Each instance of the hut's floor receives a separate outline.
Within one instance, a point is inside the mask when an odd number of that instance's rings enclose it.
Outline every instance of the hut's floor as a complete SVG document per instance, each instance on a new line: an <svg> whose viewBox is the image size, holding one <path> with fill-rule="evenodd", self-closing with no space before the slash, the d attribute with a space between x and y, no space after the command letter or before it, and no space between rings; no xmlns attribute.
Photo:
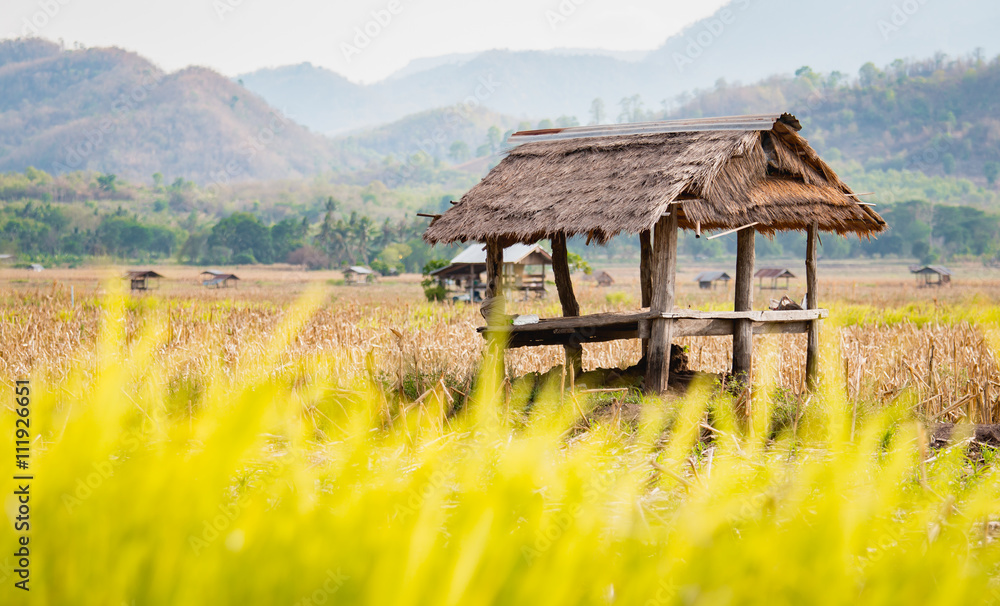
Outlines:
<svg viewBox="0 0 1000 606"><path fill-rule="evenodd" d="M644 386L646 367L646 361L644 357L637 364L625 369L616 368L612 369L600 368L575 376L575 387L579 390L622 389L634 389L641 390ZM687 357L680 348L672 347L668 389L671 395L683 396L696 378L705 379L712 383L721 382L723 375L693 371L689 369ZM564 378L563 366L558 366L545 373L531 373L522 379L533 380L536 392L550 385L559 385L564 381L567 388L571 379L567 374Z"/></svg>

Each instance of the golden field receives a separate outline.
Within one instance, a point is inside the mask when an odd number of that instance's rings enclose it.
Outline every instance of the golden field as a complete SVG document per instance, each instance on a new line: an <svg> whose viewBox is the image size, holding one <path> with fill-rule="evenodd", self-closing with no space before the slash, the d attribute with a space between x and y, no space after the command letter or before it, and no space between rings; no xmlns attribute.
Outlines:
<svg viewBox="0 0 1000 606"><path fill-rule="evenodd" d="M254 356L291 304L308 293L321 293L322 302L285 354L289 360L302 356L325 356L336 359L345 381L370 372L414 397L441 379L464 398L478 369L485 347L475 329L483 323L477 308L462 304L429 304L423 299L417 275L384 278L374 285L345 286L340 271L307 272L288 267L227 268L242 277L236 289L206 289L199 284L195 267L167 266L154 268L166 277L153 292L129 294L120 267L31 271L0 269L3 322L0 329L0 370L8 380L39 370L56 375L93 353L104 310L100 301L109 294L126 293L128 316L127 338L132 339L152 311L165 317L170 336L157 352L178 378L191 379L214 368L233 369L243 356ZM999 328L993 320L1000 305L1000 270L971 265L958 268L955 284L944 288L918 288L904 265L831 262L821 267L821 305L832 310L823 337L836 343L848 397L866 414L892 401L905 392L914 394L923 419L1000 423L1000 382L994 350ZM804 336L757 337L758 362L771 361L778 386L793 394L804 394ZM575 287L585 313L633 309L639 305L638 271L629 267L608 269L617 283L605 289L575 276ZM730 338L682 338L693 370L722 374L730 367ZM702 309L731 309L732 288L700 291L691 279L705 267L690 266L679 273L678 307ZM585 345L584 368L626 368L639 360L637 340ZM505 354L510 378L559 366L563 357L561 347L516 349ZM561 314L553 285L546 300L509 302L510 312L553 317ZM786 291L758 290L754 300L759 310ZM803 280L793 280L787 294L799 301L804 293Z"/></svg>
<svg viewBox="0 0 1000 606"><path fill-rule="evenodd" d="M134 296L122 290L120 268L3 274L0 356L7 402L16 402L14 380L30 381L30 534L14 532L21 481L0 473L6 523L0 529L0 603L13 605L368 604L800 604L997 603L1000 599L1000 487L995 450L960 431L946 447L930 450L926 421L937 419L996 421L999 306L992 281L931 292L894 277L826 277L821 301L832 309L823 332L823 382L815 394L802 392L802 339L759 338L753 406L749 410L708 382L696 380L687 395L659 398L561 391L557 380L532 393L516 376L560 364L559 348L507 352L506 378L484 363L477 308L425 303L414 276L362 287L339 286L337 273L298 273L278 268L236 271L245 279L237 291L206 291L188 278L192 268L162 267L167 280L157 292ZM624 270L611 290L578 284L585 312L633 307L639 288ZM692 367L719 372L728 366L727 339L686 340ZM625 366L638 358L637 343L586 345L585 366ZM699 292L685 279L681 305L726 307L727 292ZM514 311L554 315L559 308L553 295L546 301L513 303ZM11 429L22 415L13 404L0 408L0 426ZM21 562L28 562L31 592L16 589ZM0 452L14 452L14 432L0 431ZM15 544L28 535L30 555L15 556Z"/></svg>

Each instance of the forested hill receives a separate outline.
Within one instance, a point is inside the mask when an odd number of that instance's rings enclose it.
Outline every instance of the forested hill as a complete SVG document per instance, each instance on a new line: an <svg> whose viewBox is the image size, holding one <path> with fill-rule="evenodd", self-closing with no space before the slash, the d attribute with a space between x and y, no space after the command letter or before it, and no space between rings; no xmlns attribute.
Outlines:
<svg viewBox="0 0 1000 606"><path fill-rule="evenodd" d="M180 176L206 183L253 178L271 179L309 175L349 161L337 153L329 141L288 119L250 91L212 71L197 67L167 74L139 55L114 48L64 50L54 43L36 39L0 41L0 171L21 170L30 165L53 173L86 170L117 174L134 179L147 179L159 171L169 180Z"/></svg>
<svg viewBox="0 0 1000 606"><path fill-rule="evenodd" d="M795 113L804 124L803 133L821 154L834 160L857 161L867 170L911 170L934 176L961 176L983 185L995 183L1000 157L1000 58L989 61L974 56L950 61L940 56L925 61L898 61L881 69L871 64L864 65L856 79L840 74L820 74L806 67L799 70L796 77L774 77L754 85L728 86L722 81L716 87L693 96L679 109L665 116L675 118L771 112L782 109Z"/></svg>

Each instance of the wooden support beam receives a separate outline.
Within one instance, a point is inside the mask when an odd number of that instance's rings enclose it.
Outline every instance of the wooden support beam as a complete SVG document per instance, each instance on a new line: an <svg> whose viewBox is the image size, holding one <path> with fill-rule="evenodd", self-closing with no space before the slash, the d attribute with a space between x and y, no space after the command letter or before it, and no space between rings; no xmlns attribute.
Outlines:
<svg viewBox="0 0 1000 606"><path fill-rule="evenodd" d="M639 233L640 243L640 270L641 308L647 308L651 305L652 289L651 275L653 250L650 230L646 230ZM648 337L641 340L641 353L644 358L648 354Z"/></svg>
<svg viewBox="0 0 1000 606"><path fill-rule="evenodd" d="M566 235L562 232L558 232L551 237L553 270L559 298L564 317L575 317L580 315L580 308L573 289L569 265ZM582 342L569 341L564 346L566 357L566 369L572 368L575 373L582 372Z"/></svg>
<svg viewBox="0 0 1000 606"><path fill-rule="evenodd" d="M817 274L817 258L818 224L814 222L807 231L806 278L807 286L806 309L818 309ZM814 320L809 323L807 342L806 374L808 388L814 388L818 377L819 363L819 334L820 320Z"/></svg>
<svg viewBox="0 0 1000 606"><path fill-rule="evenodd" d="M674 305L676 274L678 228L678 213L676 209L672 209L670 216L660 218L655 227L652 259L650 312L661 313L672 311ZM660 317L652 320L650 324L650 335L646 361L645 390L650 393L661 394L666 392L669 380L670 352L674 319Z"/></svg>
<svg viewBox="0 0 1000 606"><path fill-rule="evenodd" d="M735 312L751 311L753 307L753 295L754 291L753 282L755 258L755 230L745 229L738 232L735 296ZM739 379L749 381L751 377L753 353L753 322L746 320L736 320L734 328L733 353L733 374Z"/></svg>
<svg viewBox="0 0 1000 606"><path fill-rule="evenodd" d="M486 289L482 311L487 320L487 324L491 324L489 314L493 312L505 314L505 303L503 299L503 244L498 240L492 239L487 241L486 246L487 258L486 262L487 280Z"/></svg>
<svg viewBox="0 0 1000 606"><path fill-rule="evenodd" d="M503 256L504 244L497 239L489 239L486 244L486 253L487 285L484 300L481 307L481 312L486 320L487 326L497 326L502 325L501 319L505 317L506 311L503 287ZM494 366L497 381L505 375L504 352L507 340L506 330L501 329L490 333L487 351L487 367Z"/></svg>

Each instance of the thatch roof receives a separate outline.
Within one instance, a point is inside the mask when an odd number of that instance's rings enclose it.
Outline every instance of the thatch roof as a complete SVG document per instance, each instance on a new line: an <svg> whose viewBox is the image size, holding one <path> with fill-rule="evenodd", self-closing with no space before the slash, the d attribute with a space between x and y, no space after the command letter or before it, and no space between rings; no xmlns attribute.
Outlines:
<svg viewBox="0 0 1000 606"><path fill-rule="evenodd" d="M208 275L214 278L220 278L224 280L239 280L238 276L234 274L226 272L215 270L205 270L199 275Z"/></svg>
<svg viewBox="0 0 1000 606"><path fill-rule="evenodd" d="M700 283L705 282L726 281L730 281L731 277L725 272L716 270L717 271L706 271L699 274L694 281Z"/></svg>
<svg viewBox="0 0 1000 606"><path fill-rule="evenodd" d="M467 277L470 273L479 274L486 271L487 255L484 244L472 244L452 259L448 266L432 271L429 275L440 278L448 278L454 276ZM503 249L503 263L507 264L531 266L536 265L552 265L552 256L536 243L531 245L518 243Z"/></svg>
<svg viewBox="0 0 1000 606"><path fill-rule="evenodd" d="M134 280L141 279L149 279L154 278L159 279L165 277L152 270L129 270L126 274L125 279L130 279Z"/></svg>
<svg viewBox="0 0 1000 606"><path fill-rule="evenodd" d="M911 267L910 270L912 274L937 274L945 276L950 276L954 274L950 269L944 266L926 266L922 267Z"/></svg>
<svg viewBox="0 0 1000 606"><path fill-rule="evenodd" d="M509 141L518 145L455 206L431 222L424 236L429 243L498 239L505 243L534 242L560 232L603 242L622 232L635 234L651 228L672 205L680 209L680 228L708 230L737 228L756 222L755 230L769 235L780 230L800 230L817 221L821 230L867 236L885 230L886 224L870 207L859 204L852 191L798 134L799 125L793 116L785 114L599 127L586 127L517 133Z"/></svg>
<svg viewBox="0 0 1000 606"><path fill-rule="evenodd" d="M779 278L797 278L789 269L778 267L765 267L758 270L755 274L754 278L770 278L774 279Z"/></svg>

